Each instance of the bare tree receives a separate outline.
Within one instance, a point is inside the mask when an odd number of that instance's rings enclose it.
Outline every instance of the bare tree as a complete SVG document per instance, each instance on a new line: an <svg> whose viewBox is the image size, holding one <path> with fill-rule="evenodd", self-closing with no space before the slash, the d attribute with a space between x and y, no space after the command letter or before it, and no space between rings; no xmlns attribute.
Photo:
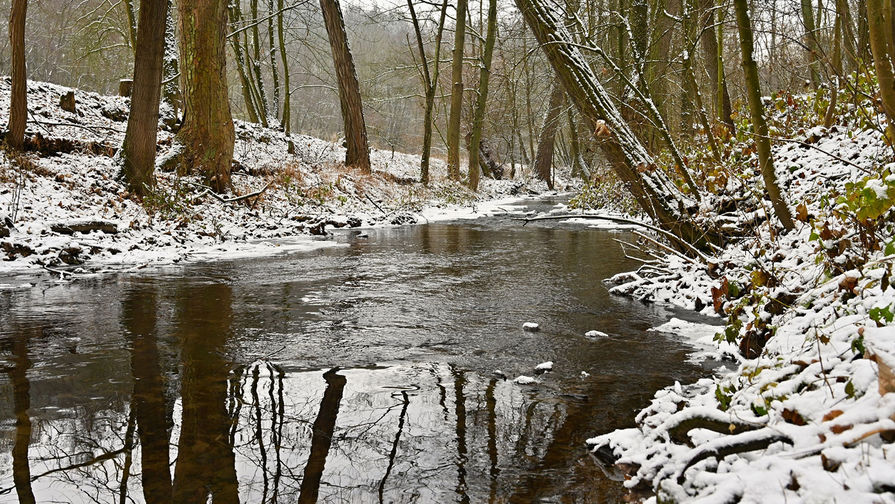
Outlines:
<svg viewBox="0 0 895 504"><path fill-rule="evenodd" d="M353 60L348 42L341 10L338 0L320 0L321 7L331 48L338 84L340 103L347 146L346 165L356 167L366 174L371 172L368 141L358 80Z"/></svg>
<svg viewBox="0 0 895 504"><path fill-rule="evenodd" d="M463 59L465 46L466 17L468 0L457 0L456 17L452 69L452 86L450 108L447 131L448 163L448 176L453 180L460 180L460 130L464 89L463 82Z"/></svg>
<svg viewBox="0 0 895 504"><path fill-rule="evenodd" d="M184 124L177 136L185 148L181 160L182 171L188 172L195 168L201 171L213 189L218 192L226 191L231 185L230 174L234 148L235 134L229 103L226 75L226 52L225 39L227 24L227 3L219 0L179 0L177 4L179 9L181 53L182 87L184 98Z"/></svg>
<svg viewBox="0 0 895 504"><path fill-rule="evenodd" d="M130 112L122 150L122 173L131 190L137 194L144 195L155 183L154 176L159 110L163 71L163 58L165 50L165 36L168 5L168 0L140 0L135 62Z"/></svg>
<svg viewBox="0 0 895 504"><path fill-rule="evenodd" d="M742 57L742 63L745 75L746 91L755 132L755 139L758 151L760 168L765 184L765 189L772 203L776 216L786 230L794 229L790 211L782 197L777 182L768 134L768 129L764 115L764 108L761 97L758 68L753 56L754 47L752 29L746 0L734 0Z"/></svg>
<svg viewBox="0 0 895 504"><path fill-rule="evenodd" d="M6 141L13 149L23 149L27 113L27 84L25 54L25 23L27 12L27 0L13 0L9 20L9 33L11 53L11 75L12 83L10 97L10 108Z"/></svg>
<svg viewBox="0 0 895 504"><path fill-rule="evenodd" d="M548 188L553 189L552 172L555 142L555 138L564 104L565 93L561 83L557 81L553 87L539 137L533 170L534 174L541 180L547 182Z"/></svg>
<svg viewBox="0 0 895 504"><path fill-rule="evenodd" d="M440 14L434 43L435 47L432 72L430 73L419 21L412 0L407 0L418 48L425 91L425 103L423 140L421 162L421 183L428 185L432 137L432 119L439 76L441 44L447 10L448 0L444 0L440 10Z"/></svg>
<svg viewBox="0 0 895 504"><path fill-rule="evenodd" d="M497 0L490 0L489 4L486 39L484 44L478 91L474 113L474 117L469 148L469 186L473 191L477 190L481 171L479 166L483 125L486 111L493 51L497 34Z"/></svg>

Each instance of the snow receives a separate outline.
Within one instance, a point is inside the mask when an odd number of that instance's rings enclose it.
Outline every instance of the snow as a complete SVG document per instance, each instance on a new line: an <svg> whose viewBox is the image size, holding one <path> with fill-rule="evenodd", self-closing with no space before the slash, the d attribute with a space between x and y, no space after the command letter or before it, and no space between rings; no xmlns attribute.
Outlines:
<svg viewBox="0 0 895 504"><path fill-rule="evenodd" d="M473 218L489 215L521 213L520 201L546 191L546 183L532 180L481 180L479 193L473 193L459 183L447 180L445 162L432 158L430 185L419 184L419 156L372 149L373 175L364 175L342 165L345 150L336 144L297 133L288 138L283 132L236 120L236 138L234 153L233 192L224 199L249 194L267 187L262 195L233 203L220 202L207 193L198 175L181 176L161 169L179 148L173 133L163 125L173 117L171 108L163 104L160 116L159 151L156 174L158 190L142 204L129 194L119 178L119 160L112 156L124 138L129 99L75 90L77 113L65 112L58 105L59 97L72 89L40 82L29 82L29 119L27 137L44 145L59 141L74 142L73 148L50 155L28 154L23 168L6 156L0 162L0 211L15 218L14 228L0 220L0 274L66 270L74 276L212 260L259 257L343 246L331 239L332 229L384 227ZM92 220L105 221L118 232L77 232L65 234L53 230ZM0 101L8 101L9 79L0 79ZM557 187L575 187L565 180L560 169ZM6 121L7 110L0 108L0 122ZM289 140L296 146L294 155L287 150Z"/></svg>
<svg viewBox="0 0 895 504"><path fill-rule="evenodd" d="M522 385L527 385L539 383L537 379L529 376L524 375L520 375L513 380L515 384Z"/></svg>
<svg viewBox="0 0 895 504"><path fill-rule="evenodd" d="M723 326L691 322L674 317L670 320L659 326L650 329L647 331L669 334L692 345L698 349L690 354L689 361L694 362L700 362L712 358L722 357L740 361L738 348L731 343L724 341L719 343L716 339L716 335L723 330Z"/></svg>
<svg viewBox="0 0 895 504"><path fill-rule="evenodd" d="M535 368L536 371L539 371L544 372L553 370L554 363L551 361L547 361L537 365Z"/></svg>
<svg viewBox="0 0 895 504"><path fill-rule="evenodd" d="M529 332L534 332L539 331L539 325L538 323L530 322L525 322L522 326L522 330Z"/></svg>
<svg viewBox="0 0 895 504"><path fill-rule="evenodd" d="M705 264L662 252L636 270L608 280L611 292L647 301L668 304L725 319L739 343L747 333L767 338L757 353L744 356L739 345L728 341L725 327L674 318L651 330L680 339L693 347L691 361L722 360L730 367L716 369L713 375L689 384L679 383L656 392L651 404L636 415L636 426L597 436L587 441L595 452L610 453L628 488L654 493L645 503L672 502L724 503L729 502L895 502L895 453L890 442L895 426L895 394L884 378L895 363L895 327L871 310L895 309L895 289L888 281L892 258L877 249L862 260L852 249L838 250L840 238L811 240L816 225L836 222L820 196L844 192L845 184L871 177L866 186L879 198L888 198L887 189L878 176L880 160L892 155L876 131L813 128L800 137L809 146L793 143L777 144L774 149L778 178L790 203L806 203L809 218L797 223L795 231L771 234L766 221L770 202L719 217L716 210L745 186L756 185L757 170L729 183L721 193L705 195L700 213L728 230L747 229L742 238L719 250ZM885 244L893 239L887 234L880 239ZM854 162L850 165L825 153ZM741 448L725 450L735 442Z"/></svg>
<svg viewBox="0 0 895 504"><path fill-rule="evenodd" d="M608 337L608 334L597 330L590 330L585 333L586 337L595 339L600 338L604 338Z"/></svg>

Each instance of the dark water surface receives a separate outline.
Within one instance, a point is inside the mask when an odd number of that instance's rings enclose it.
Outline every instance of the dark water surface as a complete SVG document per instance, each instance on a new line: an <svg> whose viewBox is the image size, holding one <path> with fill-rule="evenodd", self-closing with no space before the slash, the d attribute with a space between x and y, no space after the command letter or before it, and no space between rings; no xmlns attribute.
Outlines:
<svg viewBox="0 0 895 504"><path fill-rule="evenodd" d="M674 315L668 309L610 296L600 280L635 266L612 239L621 234L552 224L523 226L505 217L450 224L436 224L337 236L341 246L283 257L222 262L63 284L45 282L30 290L0 291L0 502L147 502L151 503L372 502L620 502L623 494L620 484L606 479L585 451L585 438L632 424L633 415L661 386L694 379L706 371L684 362L687 346L647 330ZM519 386L510 380L548 359L556 366L535 385ZM582 335L595 328L611 337L593 342ZM522 332L526 320L541 323L541 333ZM492 373L498 368L511 378L507 381Z"/></svg>

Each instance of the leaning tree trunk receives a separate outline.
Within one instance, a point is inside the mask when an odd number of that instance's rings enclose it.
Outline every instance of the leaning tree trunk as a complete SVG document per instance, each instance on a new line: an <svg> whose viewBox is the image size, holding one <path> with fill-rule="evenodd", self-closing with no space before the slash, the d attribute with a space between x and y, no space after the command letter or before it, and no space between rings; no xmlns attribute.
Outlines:
<svg viewBox="0 0 895 504"><path fill-rule="evenodd" d="M655 162L624 121L609 95L600 83L562 23L562 14L538 0L516 0L516 4L541 45L542 49L569 96L579 111L588 121L611 167L631 192L642 209L663 227L683 240L695 244L705 245L711 238L706 231L693 223L687 210L695 206L694 202L681 193L670 179L657 167Z"/></svg>
<svg viewBox="0 0 895 504"><path fill-rule="evenodd" d="M748 14L746 0L734 0L742 55L742 63L745 75L746 90L753 122L761 172L765 183L765 188L774 208L775 214L785 229L792 230L794 226L789 209L781 194L777 183L767 126L764 115L764 108L761 98L758 70L757 65L753 57L753 37L751 23Z"/></svg>
<svg viewBox="0 0 895 504"><path fill-rule="evenodd" d="M138 195L145 195L155 182L154 176L161 84L164 66L165 38L168 0L140 0L139 15L137 32L136 51L140 57L135 58L132 95L127 127L122 150L122 173L130 189Z"/></svg>
<svg viewBox="0 0 895 504"><path fill-rule="evenodd" d="M362 172L367 174L371 173L371 167L367 135L358 80L347 38L342 14L338 0L320 0L321 7L331 48L338 83L339 95L347 145L346 165L359 168Z"/></svg>
<svg viewBox="0 0 895 504"><path fill-rule="evenodd" d="M448 153L448 175L451 180L460 180L460 130L463 96L463 81L462 77L466 22L467 0L457 0L457 8L452 68L452 85L450 109L448 121L447 141Z"/></svg>
<svg viewBox="0 0 895 504"><path fill-rule="evenodd" d="M478 94L474 111L474 118L469 153L469 186L471 190L477 191L481 170L479 166L483 125L486 110L492 57L497 34L497 0L489 0L487 31L483 53L483 58L480 77Z"/></svg>
<svg viewBox="0 0 895 504"><path fill-rule="evenodd" d="M9 33L11 52L11 80L10 107L6 142L14 149L23 149L27 115L27 87L25 53L25 24L27 9L27 0L13 0L9 20Z"/></svg>
<svg viewBox="0 0 895 504"><path fill-rule="evenodd" d="M534 164L534 172L538 179L547 183L549 189L553 190L553 184L551 174L553 163L556 132L558 128L564 103L564 92L561 82L556 82L553 87L543 125L540 134Z"/></svg>
<svg viewBox="0 0 895 504"><path fill-rule="evenodd" d="M892 0L867 1L867 13L869 36L874 65L877 74L883 108L889 120L889 134L891 135L895 121L895 73L892 72L895 65L895 47L893 37L893 9Z"/></svg>
<svg viewBox="0 0 895 504"><path fill-rule="evenodd" d="M222 192L231 186L230 174L234 148L235 134L229 103L227 84L225 39L227 26L227 3L219 0L178 0L182 65L182 90L184 97L184 123L178 135L184 149L181 164L183 173L197 169L204 174L208 182L215 191Z"/></svg>

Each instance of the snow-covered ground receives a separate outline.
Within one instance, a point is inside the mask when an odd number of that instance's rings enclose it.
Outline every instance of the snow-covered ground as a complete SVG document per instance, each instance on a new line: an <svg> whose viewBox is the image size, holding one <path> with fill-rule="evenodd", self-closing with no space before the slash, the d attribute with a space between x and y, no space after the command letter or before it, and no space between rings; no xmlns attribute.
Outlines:
<svg viewBox="0 0 895 504"><path fill-rule="evenodd" d="M445 162L433 158L428 188L418 182L420 156L372 150L373 175L364 175L343 166L344 148L333 143L302 135L291 135L296 153L288 153L288 138L283 132L237 121L233 180L234 194L224 195L225 200L263 190L263 194L233 202L222 201L202 188L200 177L183 176L161 169L175 151L173 134L164 124L171 121L172 111L164 104L160 119L158 189L142 203L131 196L118 178L119 164L115 154L125 132L128 106L126 98L99 95L40 82L29 82L29 144L43 153L28 152L21 160L3 156L0 166L0 272L67 269L77 271L138 268L196 260L278 253L335 245L321 237L336 227L392 226L472 217L505 212L512 201L547 191L545 184L530 180L483 180L477 194L447 179ZM73 90L78 108L73 113L60 108L60 96ZM0 103L8 101L9 79L0 79ZM0 122L5 123L7 111L0 107ZM571 186L559 176L558 188ZM6 216L13 226L1 224Z"/></svg>
<svg viewBox="0 0 895 504"><path fill-rule="evenodd" d="M879 199L895 198L895 186L884 160L893 155L875 130L854 133L818 129L803 133L804 144L788 143L775 146L777 174L798 221L795 230L785 234L767 224L770 203L732 215L716 215L722 203L718 196L704 203L719 226L742 226L743 238L728 244L707 261L692 261L678 255L657 255L638 270L611 279L612 292L726 317L727 327L701 326L675 319L655 329L687 339L697 348L696 358L710 357L727 362L715 375L692 384L678 384L657 392L651 404L636 416L636 427L590 438L594 456L609 467L635 497L651 502L748 503L838 502L895 503L895 358L894 289L889 283L892 268L891 231L880 224L878 249L860 244L868 242L848 216L847 200L854 191L846 184L869 180L865 185ZM757 183L753 178L729 179L728 186Z"/></svg>

